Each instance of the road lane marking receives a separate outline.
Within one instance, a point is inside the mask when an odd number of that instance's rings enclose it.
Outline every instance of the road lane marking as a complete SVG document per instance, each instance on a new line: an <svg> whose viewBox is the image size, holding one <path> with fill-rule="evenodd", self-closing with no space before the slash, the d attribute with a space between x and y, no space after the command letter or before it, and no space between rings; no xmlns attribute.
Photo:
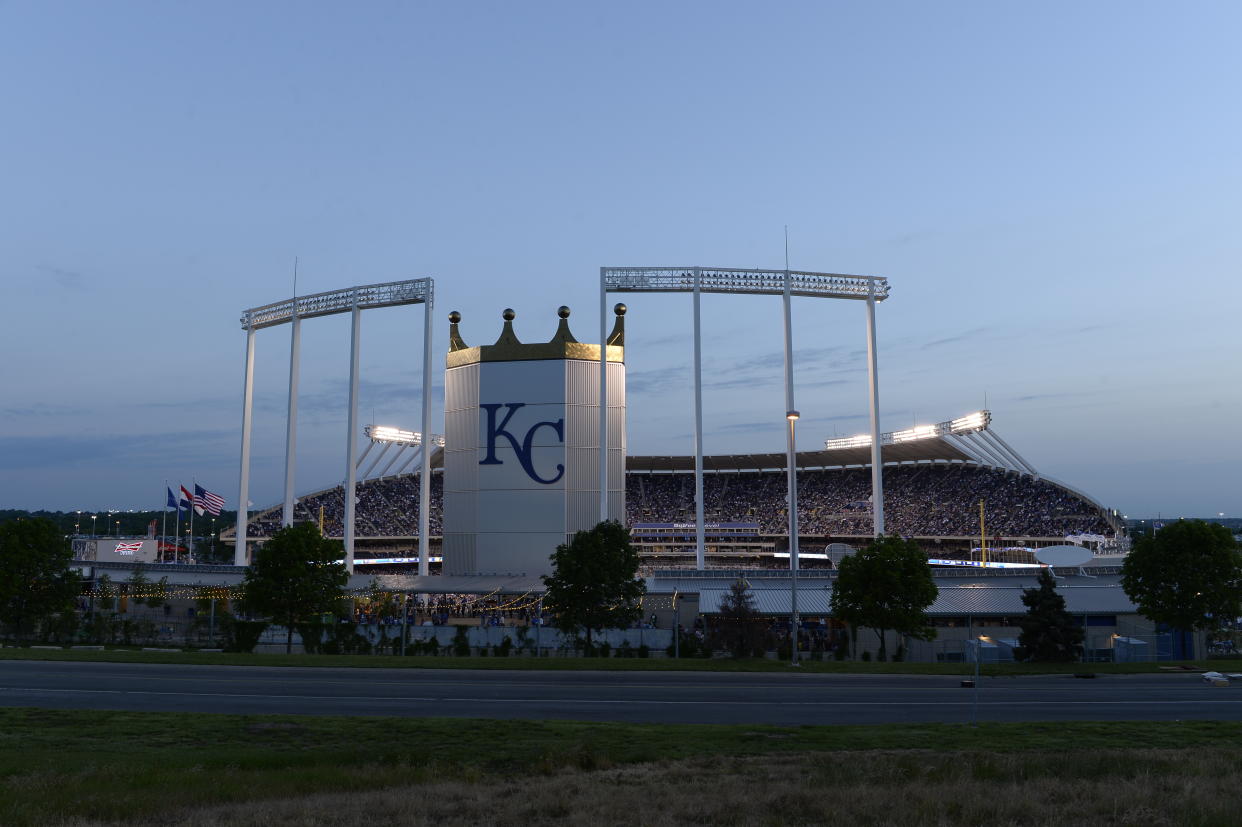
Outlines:
<svg viewBox="0 0 1242 827"><path fill-rule="evenodd" d="M654 705L710 705L775 707L780 706L971 706L975 703L969 700L959 701L751 701L715 700L539 698L435 697L409 696L341 696L287 695L248 693L174 692L146 690L121 690L9 687L0 687L0 692L123 695L229 698L254 698L278 700L296 700L410 702L468 703L579 704L612 705L631 704ZM1079 700L1067 699L1060 702L1059 706L1126 705L1219 705L1242 704L1242 699L1120 700ZM979 706L1014 706L1013 701L978 701Z"/></svg>

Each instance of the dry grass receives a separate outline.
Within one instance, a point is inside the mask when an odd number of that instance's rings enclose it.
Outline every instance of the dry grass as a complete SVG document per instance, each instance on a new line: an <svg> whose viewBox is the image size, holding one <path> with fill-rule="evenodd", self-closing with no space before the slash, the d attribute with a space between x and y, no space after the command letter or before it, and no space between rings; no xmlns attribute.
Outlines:
<svg viewBox="0 0 1242 827"><path fill-rule="evenodd" d="M425 774L415 784L382 790L314 795L186 810L131 824L201 827L340 827L365 824L506 825L518 824L767 825L818 824L879 825L1214 825L1236 823L1242 751L1222 748L1198 749L1114 749L1070 754L1046 751L1015 753L910 750L690 759L634 765L538 770L520 776L471 773L448 779ZM84 827L104 822L75 820L63 824Z"/></svg>

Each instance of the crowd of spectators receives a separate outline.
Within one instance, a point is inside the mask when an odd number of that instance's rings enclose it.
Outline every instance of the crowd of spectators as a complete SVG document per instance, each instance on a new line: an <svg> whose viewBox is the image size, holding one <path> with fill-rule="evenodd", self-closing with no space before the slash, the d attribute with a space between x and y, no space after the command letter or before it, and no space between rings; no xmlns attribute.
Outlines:
<svg viewBox="0 0 1242 827"><path fill-rule="evenodd" d="M979 530L979 502L984 501L988 535L1008 537L1059 537L1075 533L1113 534L1111 527L1099 509L1082 498L1050 482L1014 473L963 465L888 466L884 472L886 531L910 537L975 536ZM814 536L870 536L871 469L801 470L798 476L800 533ZM787 522L786 476L783 471L705 474L705 521L758 523L761 534L785 535ZM412 537L418 534L418 476L413 474L359 483L356 537ZM627 476L627 519L629 524L694 522L694 476L679 474L631 474ZM300 499L295 508L296 521L318 521L322 510L325 535L339 537L343 535L343 489L336 488ZM442 474L432 474L430 532L434 537L442 534ZM279 507L251 519L249 537L267 536L280 527Z"/></svg>
<svg viewBox="0 0 1242 827"><path fill-rule="evenodd" d="M419 535L419 475L411 474L359 482L356 487L357 506L355 520L355 535L359 537L409 537ZM322 513L324 535L331 537L342 537L344 532L344 486L300 498L295 505L295 522L319 522ZM442 535L442 474L432 474L431 479L429 520L430 536ZM279 529L281 524L281 507L251 517L247 537L266 537Z"/></svg>
<svg viewBox="0 0 1242 827"><path fill-rule="evenodd" d="M912 537L973 536L979 532L979 502L984 502L988 534L1010 537L1061 536L1072 533L1114 533L1100 510L1082 498L1050 482L1009 472L963 465L892 466L884 469L885 527L888 532ZM798 477L799 533L822 536L871 535L871 469L860 469L799 471ZM757 522L761 534L785 535L787 523L787 487L785 472L705 474L705 522ZM691 474L630 474L627 479L627 511L630 522L694 522L694 480Z"/></svg>

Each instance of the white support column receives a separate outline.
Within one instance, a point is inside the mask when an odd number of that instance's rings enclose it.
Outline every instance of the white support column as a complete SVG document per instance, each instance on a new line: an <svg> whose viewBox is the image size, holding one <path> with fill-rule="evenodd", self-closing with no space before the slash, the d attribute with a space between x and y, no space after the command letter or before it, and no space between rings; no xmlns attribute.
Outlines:
<svg viewBox="0 0 1242 827"><path fill-rule="evenodd" d="M354 564L357 468L357 436L359 373L360 327L361 311L356 302L351 312L351 343L347 427L347 473L344 496L344 539L345 565L348 572L353 575Z"/></svg>
<svg viewBox="0 0 1242 827"><path fill-rule="evenodd" d="M249 488L252 422L255 338L255 329L248 325L246 332L242 429L236 535L234 565L239 566L248 565L247 548Z"/></svg>
<svg viewBox="0 0 1242 827"><path fill-rule="evenodd" d="M695 506L696 538L696 568L702 570L705 566L705 536L703 458L702 372L701 357L701 325L700 321L701 287L701 270L697 266L694 270L693 299L694 379L695 433Z"/></svg>
<svg viewBox="0 0 1242 827"><path fill-rule="evenodd" d="M600 309L599 307L600 329L599 421L599 481L600 511L599 518L601 522L606 521L609 516L608 502L609 498L608 481L608 432L607 423L608 419L607 388L607 294L604 268L600 267Z"/></svg>
<svg viewBox="0 0 1242 827"><path fill-rule="evenodd" d="M398 451L380 471L376 478L382 480L391 468L402 456L409 446L405 444L398 445Z"/></svg>
<svg viewBox="0 0 1242 827"><path fill-rule="evenodd" d="M294 518L296 446L298 387L300 370L300 319L296 314L296 303L291 323L290 369L287 417L286 452L284 496L282 526L292 526Z"/></svg>
<svg viewBox="0 0 1242 827"><path fill-rule="evenodd" d="M394 445L394 443L386 442L366 470L362 471L361 478L364 481L371 477L372 473L379 464Z"/></svg>
<svg viewBox="0 0 1242 827"><path fill-rule="evenodd" d="M421 442L412 448L412 454L409 460L405 463L397 467L394 472L394 476L399 476L405 473L419 462L423 447Z"/></svg>
<svg viewBox="0 0 1242 827"><path fill-rule="evenodd" d="M799 560L796 437L796 422L799 415L794 406L793 360L791 306L791 275L786 269L783 295L784 355L787 432L787 455L788 527L791 579L791 640L792 664L797 665L799 661L799 641L798 582Z"/></svg>
<svg viewBox="0 0 1242 827"><path fill-rule="evenodd" d="M794 395L790 274L786 270L785 277L785 286L783 297L785 407L787 419L792 423L797 417ZM796 454L795 430L791 425L788 431L787 462L788 477L787 481L789 516L790 569L795 571L799 568L796 549L797 545L796 529L797 525Z"/></svg>
<svg viewBox="0 0 1242 827"><path fill-rule="evenodd" d="M867 312L867 346L870 416L872 435L871 449L873 532L875 537L881 537L885 532L884 515L882 458L880 438L878 375L875 318L875 281L868 281Z"/></svg>
<svg viewBox="0 0 1242 827"><path fill-rule="evenodd" d="M424 327L422 379L421 416L422 421L420 477L419 490L419 559L418 570L420 577L429 575L430 478L431 468L430 460L433 447L431 432L431 393L433 313L433 296L429 290L424 302Z"/></svg>
<svg viewBox="0 0 1242 827"><path fill-rule="evenodd" d="M1005 441L997 434L989 430L983 432L991 439L1000 445L1017 463L1019 467L1023 469L1036 478L1040 476L1038 471L1020 455Z"/></svg>

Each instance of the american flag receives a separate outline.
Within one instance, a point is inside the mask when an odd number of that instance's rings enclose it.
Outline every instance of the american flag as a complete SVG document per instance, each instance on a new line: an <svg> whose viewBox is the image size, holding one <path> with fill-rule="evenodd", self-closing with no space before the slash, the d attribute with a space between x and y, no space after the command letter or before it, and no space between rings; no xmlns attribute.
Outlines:
<svg viewBox="0 0 1242 827"><path fill-rule="evenodd" d="M195 484L195 504L214 516L219 516L221 510L225 503L223 498Z"/></svg>

